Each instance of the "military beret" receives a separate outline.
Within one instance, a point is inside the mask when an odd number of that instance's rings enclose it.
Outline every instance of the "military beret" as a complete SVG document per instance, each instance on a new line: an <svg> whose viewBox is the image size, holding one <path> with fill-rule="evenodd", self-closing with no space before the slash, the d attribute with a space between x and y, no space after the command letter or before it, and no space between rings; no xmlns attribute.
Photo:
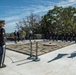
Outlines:
<svg viewBox="0 0 76 75"><path fill-rule="evenodd" d="M0 23L5 23L5 20L0 20Z"/></svg>

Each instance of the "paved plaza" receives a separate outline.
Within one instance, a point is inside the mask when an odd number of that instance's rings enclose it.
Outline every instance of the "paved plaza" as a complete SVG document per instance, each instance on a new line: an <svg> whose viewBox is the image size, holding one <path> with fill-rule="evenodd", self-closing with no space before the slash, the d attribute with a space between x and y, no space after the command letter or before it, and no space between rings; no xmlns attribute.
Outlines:
<svg viewBox="0 0 76 75"><path fill-rule="evenodd" d="M6 58L5 63L7 66L7 67L0 69L0 75L76 75L76 44L75 44L68 46L52 52L39 56L40 60L39 62L35 62L31 60L27 60L27 58L30 56L22 54L12 51L8 50L7 50L6 54Z"/></svg>

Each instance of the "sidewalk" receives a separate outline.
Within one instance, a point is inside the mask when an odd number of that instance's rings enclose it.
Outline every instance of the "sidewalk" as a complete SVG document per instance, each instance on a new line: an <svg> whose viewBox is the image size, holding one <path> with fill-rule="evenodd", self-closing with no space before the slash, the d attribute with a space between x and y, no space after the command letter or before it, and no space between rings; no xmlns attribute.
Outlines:
<svg viewBox="0 0 76 75"><path fill-rule="evenodd" d="M39 58L42 60L38 62L34 62L31 60L27 60L27 57L29 56L22 54L18 53L8 50L7 49L5 64L8 66L5 68L0 69L0 75L76 75L76 44L73 44L73 45L63 48L59 50L54 51L46 54L39 57Z"/></svg>

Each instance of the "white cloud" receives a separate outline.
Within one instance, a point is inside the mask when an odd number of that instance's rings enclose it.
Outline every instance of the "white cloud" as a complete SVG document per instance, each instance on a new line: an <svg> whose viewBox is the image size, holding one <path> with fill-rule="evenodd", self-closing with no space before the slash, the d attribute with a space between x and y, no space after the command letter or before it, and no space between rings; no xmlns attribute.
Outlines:
<svg viewBox="0 0 76 75"><path fill-rule="evenodd" d="M10 27L8 26L13 26L17 24L14 24L18 21L16 21L12 22L6 23L6 26Z"/></svg>
<svg viewBox="0 0 76 75"><path fill-rule="evenodd" d="M46 12L51 9L53 8L53 6L49 6L47 7L41 7L35 10L34 13L37 13L35 14L42 12L40 13L45 12Z"/></svg>
<svg viewBox="0 0 76 75"><path fill-rule="evenodd" d="M8 17L0 18L1 19L5 20L7 22L17 20L19 19L19 16L15 15L17 16L12 16Z"/></svg>
<svg viewBox="0 0 76 75"><path fill-rule="evenodd" d="M20 18L17 16L12 16L10 17L3 18L7 21L10 21L17 20Z"/></svg>
<svg viewBox="0 0 76 75"><path fill-rule="evenodd" d="M16 28L16 22L18 21L16 21L12 22L6 23L5 27L6 33L14 32L14 31Z"/></svg>
<svg viewBox="0 0 76 75"><path fill-rule="evenodd" d="M76 0L68 0L68 2L76 2Z"/></svg>
<svg viewBox="0 0 76 75"><path fill-rule="evenodd" d="M76 5L76 2L72 2L66 1L62 1L58 3L57 2L57 6L61 6L65 7L74 5L75 3Z"/></svg>

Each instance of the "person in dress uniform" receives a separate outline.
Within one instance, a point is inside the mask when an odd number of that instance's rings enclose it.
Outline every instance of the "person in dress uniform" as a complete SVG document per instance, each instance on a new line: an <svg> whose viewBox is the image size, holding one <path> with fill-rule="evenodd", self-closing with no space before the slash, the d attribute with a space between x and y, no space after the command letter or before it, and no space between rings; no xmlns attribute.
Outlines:
<svg viewBox="0 0 76 75"><path fill-rule="evenodd" d="M76 44L76 33L74 31L74 40Z"/></svg>
<svg viewBox="0 0 76 75"><path fill-rule="evenodd" d="M33 37L33 33L31 29L29 32L29 40L31 41Z"/></svg>
<svg viewBox="0 0 76 75"><path fill-rule="evenodd" d="M5 25L5 21L4 20L0 20L0 68L7 66L5 64L4 66L5 55L6 51L5 46L5 31L4 27Z"/></svg>
<svg viewBox="0 0 76 75"><path fill-rule="evenodd" d="M15 29L14 36L14 40L16 44L17 42L17 31Z"/></svg>
<svg viewBox="0 0 76 75"><path fill-rule="evenodd" d="M20 33L21 32L17 31L17 37L18 43L20 40Z"/></svg>
<svg viewBox="0 0 76 75"><path fill-rule="evenodd" d="M66 42L68 42L68 32L66 32Z"/></svg>
<svg viewBox="0 0 76 75"><path fill-rule="evenodd" d="M63 31L61 37L62 41L64 41L64 33Z"/></svg>
<svg viewBox="0 0 76 75"><path fill-rule="evenodd" d="M72 42L73 38L73 33L71 31L70 36L70 42Z"/></svg>

